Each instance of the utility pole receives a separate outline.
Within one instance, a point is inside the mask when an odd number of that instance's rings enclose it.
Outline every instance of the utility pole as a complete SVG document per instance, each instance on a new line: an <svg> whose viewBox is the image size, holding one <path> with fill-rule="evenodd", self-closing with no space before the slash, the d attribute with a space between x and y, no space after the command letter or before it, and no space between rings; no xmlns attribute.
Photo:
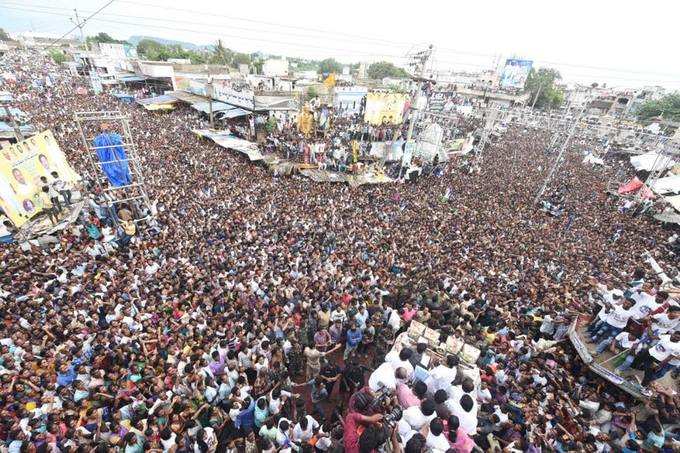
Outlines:
<svg viewBox="0 0 680 453"><path fill-rule="evenodd" d="M543 87L543 83L542 82L539 86L539 88L534 98L531 109L533 111L537 101L539 97Z"/></svg>
<svg viewBox="0 0 680 453"><path fill-rule="evenodd" d="M75 22L72 18L71 20L76 26L79 29L81 40L85 46L85 50L89 51L89 45L85 39L84 36L83 28L85 21L81 22L78 15L77 9L74 8L75 20Z"/></svg>
<svg viewBox="0 0 680 453"><path fill-rule="evenodd" d="M426 51L424 51L418 55L422 60L420 63L420 70L418 76L420 80L417 81L417 87L414 98L411 103L409 119L409 126L407 134L407 144L411 141L416 120L418 115L417 108L414 108L414 105L420 97L421 93L422 79L424 79L427 62L432 54L433 50L433 46L431 44Z"/></svg>
<svg viewBox="0 0 680 453"><path fill-rule="evenodd" d="M214 126L213 103L213 79L211 75L209 75L207 85L207 91L209 106L209 114L210 128L214 130Z"/></svg>

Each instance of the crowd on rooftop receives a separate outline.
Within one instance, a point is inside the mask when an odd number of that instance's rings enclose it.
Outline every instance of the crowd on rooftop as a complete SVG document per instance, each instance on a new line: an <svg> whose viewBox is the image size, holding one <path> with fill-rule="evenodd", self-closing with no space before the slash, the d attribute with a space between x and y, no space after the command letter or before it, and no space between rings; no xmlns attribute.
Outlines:
<svg viewBox="0 0 680 453"><path fill-rule="evenodd" d="M659 378L677 380L679 319L676 297L660 289L661 280L643 263L642 254L649 250L662 266L673 262L665 243L671 232L648 218L622 215L605 191L608 169L584 165L578 139L554 178L553 186L564 194L562 216L552 217L534 206L533 197L555 157L546 132L513 126L487 148L478 173L462 172L456 162L447 163L443 172L410 183L353 188L338 184L317 183L298 176L280 177L190 132L207 124L186 108L156 114L106 95L79 94L87 79L74 76L38 52L10 51L0 61L0 71L15 74L16 82L4 85L39 130L50 129L84 182L74 189L86 202L79 218L43 247L0 245L0 451L82 452L408 452L595 452L678 451L678 395ZM120 110L129 116L156 219L122 234L111 221L110 203L87 182L94 178L71 115L78 111ZM652 398L641 402L590 372L566 338L567 329L578 314L594 317L588 326L599 351L629 349L620 366L644 371L643 381L654 390ZM414 373L425 351L423 344L390 353L392 343L414 320L480 348L478 382L467 377L458 356L449 355L433 362L424 381ZM34 82L48 76L52 83L37 90Z"/></svg>

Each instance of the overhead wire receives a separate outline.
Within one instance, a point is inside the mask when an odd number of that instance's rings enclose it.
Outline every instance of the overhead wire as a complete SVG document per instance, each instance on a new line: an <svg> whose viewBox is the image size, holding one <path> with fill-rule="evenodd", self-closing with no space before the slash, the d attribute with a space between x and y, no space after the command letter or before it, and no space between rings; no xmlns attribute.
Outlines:
<svg viewBox="0 0 680 453"><path fill-rule="evenodd" d="M265 39L260 36L256 37L218 33L222 36L238 39L271 43L288 46L305 50L311 48L335 52L339 51L348 52L346 48L341 49L335 47L312 45L304 45L279 40ZM619 75L587 74L579 73L572 76L594 79L603 78L633 82L638 82L672 84L680 84L680 80L656 80L652 77L648 79L625 77ZM534 60L538 63L544 63L562 66L620 73L660 75L674 77L670 74L626 70L620 69L538 60ZM197 26L223 28L224 24L219 24L141 16L106 13L102 16L129 18L150 21L160 21L174 23L186 23ZM106 19L109 22L123 25L144 26L151 28L185 31L198 34L206 34L205 30L171 27L146 23L142 24L134 22ZM375 57L383 57L404 60L409 58L404 55L370 52L353 51L344 55ZM326 32L320 29L292 26L217 14L209 14L215 17L227 17L233 19L279 26L281 27ZM436 61L462 67L489 68L489 64L482 64L458 60L450 60L438 58ZM490 54L460 51L437 47L437 53L452 53L481 57L485 57ZM32 9L15 7L11 9L57 15L61 14ZM184 8L163 7L164 9L179 10L196 14L204 14L204 13ZM229 26L231 28L254 32L262 34L263 30L241 27ZM131 2L127 0L117 0L122 3L132 3L160 8L160 5L145 3ZM53 11L62 9L44 5L28 4L27 6L49 9ZM286 32L277 31L276 33L307 37L309 36ZM344 33L340 33L345 36L364 39L365 37ZM391 43L408 44L395 41L376 39L384 43ZM104 21L104 18L94 20ZM378 44L382 46L387 46L387 44Z"/></svg>

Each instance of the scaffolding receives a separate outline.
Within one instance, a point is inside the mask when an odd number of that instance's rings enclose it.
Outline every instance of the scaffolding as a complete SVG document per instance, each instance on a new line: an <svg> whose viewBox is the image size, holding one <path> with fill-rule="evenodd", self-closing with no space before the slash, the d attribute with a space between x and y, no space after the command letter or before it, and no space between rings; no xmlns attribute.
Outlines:
<svg viewBox="0 0 680 453"><path fill-rule="evenodd" d="M103 197L107 205L116 212L124 207L128 207L133 214L134 223L147 222L153 217L153 210L146 190L146 186L136 145L133 139L129 122L129 116L123 114L119 111L95 111L93 112L75 112L74 119L80 132L92 173L92 178L94 185ZM119 134L123 141L119 146L124 147L126 156L123 160L118 158L111 161L101 162L97 151L111 146L94 146L95 137L100 133L104 124L108 124L106 130ZM114 187L109 184L109 180L102 168L102 164L127 162L132 182L123 186ZM113 220L117 224L119 220L117 215L112 215Z"/></svg>

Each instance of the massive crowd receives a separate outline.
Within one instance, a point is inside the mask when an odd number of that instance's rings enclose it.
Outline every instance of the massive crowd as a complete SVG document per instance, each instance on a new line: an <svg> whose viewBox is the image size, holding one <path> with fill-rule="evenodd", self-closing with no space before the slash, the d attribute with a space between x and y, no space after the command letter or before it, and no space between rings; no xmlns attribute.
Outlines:
<svg viewBox="0 0 680 453"><path fill-rule="evenodd" d="M657 304L648 316L665 316L670 336L666 344L677 345L677 301L656 290L658 278L642 264L641 253L649 249L663 266L671 262L663 243L669 233L647 218L621 215L604 191L608 170L583 165L578 146L567 156L553 183L564 195L564 216L553 217L536 208L531 200L555 155L546 150L547 134L513 126L488 149L478 174L462 173L453 162L444 173L411 183L354 188L313 182L299 177L278 177L191 133L191 128L206 125L187 109L161 114L122 104L107 95L77 94L84 81L61 70L40 54L8 53L0 62L0 71L16 74L17 82L7 86L39 130L51 129L74 167L86 178L91 175L72 115L76 111L120 110L128 114L157 216L153 227L140 227L122 248L102 245L108 235L90 234L93 228L108 229L100 195L81 190L90 200L80 220L58 235L58 243L46 248L1 246L0 313L4 321L0 339L0 450L5 451L238 452L310 451L346 452L503 451L671 451L677 448L678 396L659 385L648 402L639 402L589 372L565 337L566 328L577 313L597 315L591 331L600 348L626 346L609 314L629 307L611 296L616 291ZM456 355L434 363L425 382L412 377L423 352L420 346L387 354L393 337L415 320L480 348L480 383L463 377ZM659 342L652 331L640 351L646 384L677 365L677 348L656 365L650 358ZM608 303L603 318L590 298L601 293ZM49 75L54 84L39 91L33 84Z"/></svg>

